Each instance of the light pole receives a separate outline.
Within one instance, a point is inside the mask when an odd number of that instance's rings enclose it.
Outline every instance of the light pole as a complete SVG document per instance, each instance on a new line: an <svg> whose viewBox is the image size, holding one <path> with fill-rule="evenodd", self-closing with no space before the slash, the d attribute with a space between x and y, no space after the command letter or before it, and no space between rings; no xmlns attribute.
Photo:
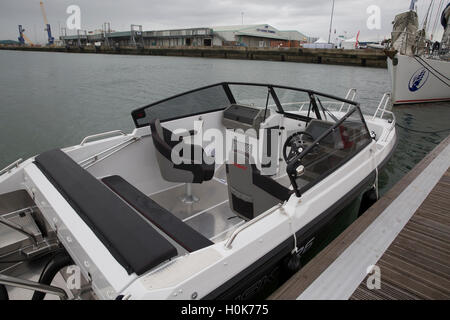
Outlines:
<svg viewBox="0 0 450 320"><path fill-rule="evenodd" d="M330 25L329 32L328 43L330 43L332 29L332 25L334 12L334 8L335 0L333 0L332 5L332 9L331 16Z"/></svg>

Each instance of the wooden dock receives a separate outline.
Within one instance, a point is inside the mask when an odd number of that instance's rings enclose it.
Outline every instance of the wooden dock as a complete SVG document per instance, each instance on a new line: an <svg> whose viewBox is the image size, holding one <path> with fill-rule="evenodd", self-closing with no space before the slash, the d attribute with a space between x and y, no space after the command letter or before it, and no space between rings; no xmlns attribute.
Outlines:
<svg viewBox="0 0 450 320"><path fill-rule="evenodd" d="M382 271L382 285L380 290L368 290L365 279L352 295L350 299L450 299L450 170L447 171L388 249L377 263Z"/></svg>
<svg viewBox="0 0 450 320"><path fill-rule="evenodd" d="M450 299L450 135L395 185L392 189L297 273L268 298L270 299L399 299ZM370 288L367 284L375 273L366 274L374 265L379 268L380 288Z"/></svg>

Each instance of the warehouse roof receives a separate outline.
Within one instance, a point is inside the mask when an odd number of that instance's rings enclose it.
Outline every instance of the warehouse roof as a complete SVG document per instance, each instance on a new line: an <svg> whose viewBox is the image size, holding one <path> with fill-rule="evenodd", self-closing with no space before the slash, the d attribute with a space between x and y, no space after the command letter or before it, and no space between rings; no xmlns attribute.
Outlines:
<svg viewBox="0 0 450 320"><path fill-rule="evenodd" d="M303 41L307 41L308 39L308 37L302 33L296 30L287 30L283 31L280 31L280 33L284 36L288 38L288 40Z"/></svg>
<svg viewBox="0 0 450 320"><path fill-rule="evenodd" d="M214 26L211 28L215 31L227 31L236 32L244 30L258 27L268 25L266 24L257 24L253 25L239 25L221 26Z"/></svg>
<svg viewBox="0 0 450 320"><path fill-rule="evenodd" d="M115 37L131 37L131 31L123 31L121 32L111 32L108 36L112 38ZM65 36L61 36L60 38L62 39L69 40L74 40L78 39L78 35L69 35ZM100 34L88 34L89 37L92 38L90 37L100 36ZM81 35L80 33L80 38L85 39L86 37L86 36L83 32Z"/></svg>

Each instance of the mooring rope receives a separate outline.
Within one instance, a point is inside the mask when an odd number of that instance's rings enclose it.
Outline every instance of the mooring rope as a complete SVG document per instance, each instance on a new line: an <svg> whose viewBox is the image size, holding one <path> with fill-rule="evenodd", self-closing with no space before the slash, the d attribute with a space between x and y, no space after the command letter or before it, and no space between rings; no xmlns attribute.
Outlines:
<svg viewBox="0 0 450 320"><path fill-rule="evenodd" d="M378 166L376 166L376 170L375 168L376 174L375 181L373 186L375 190L376 194L376 198L378 201L379 197L379 192L378 188L379 182L378 184L379 176Z"/></svg>
<svg viewBox="0 0 450 320"><path fill-rule="evenodd" d="M444 80L434 73L433 71L437 72L437 73L448 80L450 80L446 76L442 74L438 71L436 70L424 61L423 59L417 56L414 56L415 60L426 69L440 81L446 85L446 86L450 87L450 84L449 84ZM421 62L423 61L424 63ZM420 60L418 59L420 58ZM431 71L430 69L431 67Z"/></svg>
<svg viewBox="0 0 450 320"><path fill-rule="evenodd" d="M447 77L441 73L433 67L421 57L416 55L415 57L419 59L427 65L427 66L440 75L445 78L445 79L450 81L450 78Z"/></svg>

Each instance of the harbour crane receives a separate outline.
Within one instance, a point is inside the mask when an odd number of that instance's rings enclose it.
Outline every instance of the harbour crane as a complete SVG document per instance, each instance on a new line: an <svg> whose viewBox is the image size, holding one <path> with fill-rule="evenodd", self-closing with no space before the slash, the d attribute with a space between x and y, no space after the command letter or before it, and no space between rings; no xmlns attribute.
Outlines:
<svg viewBox="0 0 450 320"><path fill-rule="evenodd" d="M25 45L25 41L32 46L33 44L29 38L24 34L25 30L22 25L20 25L18 26L19 30L19 35L18 39L21 45Z"/></svg>
<svg viewBox="0 0 450 320"><path fill-rule="evenodd" d="M46 26L47 27L43 30L47 31L48 37L48 41L47 45L51 46L52 45L54 44L54 38L52 35L51 31L51 27L49 23L48 22L45 10L44 5L42 1L40 1L40 5L44 21L44 23Z"/></svg>

